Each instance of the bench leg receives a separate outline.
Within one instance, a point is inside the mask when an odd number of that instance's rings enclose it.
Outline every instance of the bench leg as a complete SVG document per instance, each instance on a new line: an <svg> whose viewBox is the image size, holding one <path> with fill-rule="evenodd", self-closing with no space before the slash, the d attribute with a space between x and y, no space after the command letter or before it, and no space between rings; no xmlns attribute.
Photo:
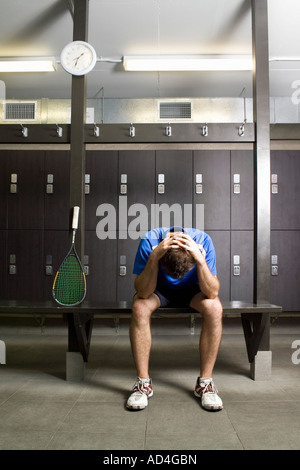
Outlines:
<svg viewBox="0 0 300 470"><path fill-rule="evenodd" d="M250 367L250 377L254 380L270 380L271 376L272 358L272 351L258 351L253 361L251 362Z"/></svg>
<svg viewBox="0 0 300 470"><path fill-rule="evenodd" d="M82 354L78 352L67 352L66 355L66 380L69 381L76 382L80 382L84 380L85 367L85 363L83 359Z"/></svg>
<svg viewBox="0 0 300 470"><path fill-rule="evenodd" d="M270 348L270 314L266 313L260 313L250 314L242 313L241 316L245 339L249 362L250 362L250 375L253 380L267 380L271 377L272 355Z"/></svg>
<svg viewBox="0 0 300 470"><path fill-rule="evenodd" d="M93 324L93 314L68 313L66 317L68 325L68 350L66 358L66 380L79 381L83 380L85 364L88 360L89 350Z"/></svg>

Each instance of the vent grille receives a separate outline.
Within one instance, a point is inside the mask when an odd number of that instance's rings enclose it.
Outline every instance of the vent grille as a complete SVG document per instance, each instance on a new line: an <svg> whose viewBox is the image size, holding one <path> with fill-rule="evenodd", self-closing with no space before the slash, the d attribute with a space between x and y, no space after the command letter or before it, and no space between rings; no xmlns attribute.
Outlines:
<svg viewBox="0 0 300 470"><path fill-rule="evenodd" d="M30 120L31 121L36 120L36 112L37 102L6 102L4 108L4 120L22 121L26 121Z"/></svg>
<svg viewBox="0 0 300 470"><path fill-rule="evenodd" d="M159 115L160 119L191 119L192 115L191 108L191 102L181 102L183 101L177 102L168 102L164 101L159 103Z"/></svg>

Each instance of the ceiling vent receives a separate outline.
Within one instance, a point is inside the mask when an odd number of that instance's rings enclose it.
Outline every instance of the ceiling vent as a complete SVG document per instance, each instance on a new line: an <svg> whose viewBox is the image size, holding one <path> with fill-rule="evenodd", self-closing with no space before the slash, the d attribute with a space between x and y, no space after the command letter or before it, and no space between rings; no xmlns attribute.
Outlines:
<svg viewBox="0 0 300 470"><path fill-rule="evenodd" d="M14 102L10 101L9 102L5 102L4 107L4 120L8 121L36 121L36 116L37 102L24 102L18 101Z"/></svg>
<svg viewBox="0 0 300 470"><path fill-rule="evenodd" d="M178 119L180 120L191 119L192 115L192 107L190 101L160 101L159 104L159 118L169 120Z"/></svg>

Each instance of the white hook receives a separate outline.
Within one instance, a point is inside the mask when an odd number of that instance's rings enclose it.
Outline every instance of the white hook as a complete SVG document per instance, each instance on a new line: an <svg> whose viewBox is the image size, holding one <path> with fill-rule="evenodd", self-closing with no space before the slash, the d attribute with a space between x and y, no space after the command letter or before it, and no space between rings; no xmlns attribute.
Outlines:
<svg viewBox="0 0 300 470"><path fill-rule="evenodd" d="M131 122L130 129L130 137L135 137L135 128Z"/></svg>
<svg viewBox="0 0 300 470"><path fill-rule="evenodd" d="M208 127L206 123L202 128L202 136L203 136L207 137L208 135Z"/></svg>
<svg viewBox="0 0 300 470"><path fill-rule="evenodd" d="M27 138L28 136L28 128L23 126L21 123L22 133L23 137Z"/></svg>
<svg viewBox="0 0 300 470"><path fill-rule="evenodd" d="M98 126L97 127L95 122L94 124L94 130L93 132L95 137L99 137L100 134L100 130Z"/></svg>
<svg viewBox="0 0 300 470"><path fill-rule="evenodd" d="M166 128L166 135L169 137L173 136L172 135L172 129L170 125L170 122Z"/></svg>
<svg viewBox="0 0 300 470"><path fill-rule="evenodd" d="M61 138L63 134L63 130L62 127L58 126L58 124L56 124L56 129L57 127L56 133L57 131L57 136Z"/></svg>
<svg viewBox="0 0 300 470"><path fill-rule="evenodd" d="M238 131L238 135L241 137L243 137L245 132L245 123L243 123L240 127L239 125Z"/></svg>

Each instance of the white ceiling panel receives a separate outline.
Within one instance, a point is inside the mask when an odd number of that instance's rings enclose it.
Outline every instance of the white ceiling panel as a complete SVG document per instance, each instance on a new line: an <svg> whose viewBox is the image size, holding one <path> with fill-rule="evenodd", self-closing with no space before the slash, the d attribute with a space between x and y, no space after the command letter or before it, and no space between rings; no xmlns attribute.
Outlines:
<svg viewBox="0 0 300 470"><path fill-rule="evenodd" d="M170 54L251 54L251 0L89 0L89 40L96 50L98 57L118 59L125 55ZM115 63L98 62L88 77L87 96L91 98L98 97L101 89L107 98L198 97L238 97L244 88L247 96L252 96L251 72L229 72L225 73L193 72L188 73L124 72L121 64ZM0 0L0 57L23 56L52 56L59 59L62 48L73 39L73 20L70 7L72 0ZM269 51L271 59L278 59L270 63L270 88L272 96L291 96L293 83L300 78L300 30L298 23L300 16L300 0L270 0L268 4L269 16ZM0 74L0 80L5 82L7 98L27 99L38 98L71 98L71 78L58 63L57 72L50 74Z"/></svg>

